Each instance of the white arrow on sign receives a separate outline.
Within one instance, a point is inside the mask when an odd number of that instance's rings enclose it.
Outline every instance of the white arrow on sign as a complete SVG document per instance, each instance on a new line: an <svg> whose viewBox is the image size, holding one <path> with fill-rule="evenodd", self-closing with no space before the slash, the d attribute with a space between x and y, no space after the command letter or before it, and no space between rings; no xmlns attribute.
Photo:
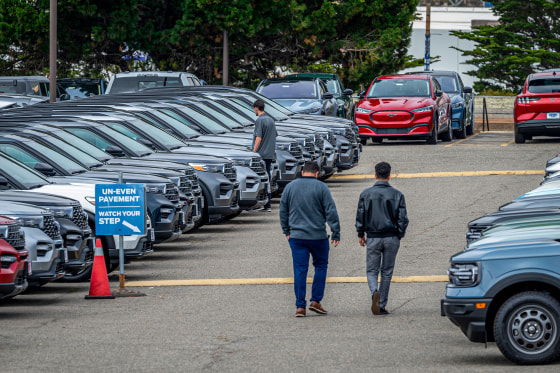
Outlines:
<svg viewBox="0 0 560 373"><path fill-rule="evenodd" d="M133 225L125 220L123 220L123 225L129 228L134 232L136 233L140 233L141 232L140 230L137 226Z"/></svg>

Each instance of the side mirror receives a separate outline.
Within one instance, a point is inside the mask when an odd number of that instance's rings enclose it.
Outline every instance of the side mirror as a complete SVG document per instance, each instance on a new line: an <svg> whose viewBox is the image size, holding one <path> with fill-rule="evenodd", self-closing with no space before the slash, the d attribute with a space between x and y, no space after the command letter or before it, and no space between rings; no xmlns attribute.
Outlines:
<svg viewBox="0 0 560 373"><path fill-rule="evenodd" d="M362 91L361 93L360 91L359 98L361 99L365 98L366 92L367 91Z"/></svg>
<svg viewBox="0 0 560 373"><path fill-rule="evenodd" d="M106 147L105 152L106 152L115 157L123 157L126 155L122 149L120 147L112 145L110 145Z"/></svg>
<svg viewBox="0 0 560 373"><path fill-rule="evenodd" d="M0 177L0 190L4 190L9 189L9 185L8 181L5 177L1 176Z"/></svg>
<svg viewBox="0 0 560 373"><path fill-rule="evenodd" d="M155 147L154 144L150 140L143 138L139 138L137 141L142 144L152 149L156 148Z"/></svg>
<svg viewBox="0 0 560 373"><path fill-rule="evenodd" d="M469 93L469 94L473 92L473 91L472 87L465 86L463 89L464 94L465 93Z"/></svg>
<svg viewBox="0 0 560 373"><path fill-rule="evenodd" d="M70 100L71 98L69 94L62 94L61 96L60 94L59 100L62 101Z"/></svg>
<svg viewBox="0 0 560 373"><path fill-rule="evenodd" d="M329 100L333 98L334 96L335 95L331 92L327 92L323 95L323 99L325 99Z"/></svg>
<svg viewBox="0 0 560 373"><path fill-rule="evenodd" d="M56 172L53 167L48 164L39 162L34 165L34 169L39 172L45 175L46 176L56 176Z"/></svg>
<svg viewBox="0 0 560 373"><path fill-rule="evenodd" d="M354 93L352 89L346 89L341 93L344 95L352 95Z"/></svg>
<svg viewBox="0 0 560 373"><path fill-rule="evenodd" d="M440 90L436 90L435 92L435 96L437 97L441 97L442 95L442 91Z"/></svg>

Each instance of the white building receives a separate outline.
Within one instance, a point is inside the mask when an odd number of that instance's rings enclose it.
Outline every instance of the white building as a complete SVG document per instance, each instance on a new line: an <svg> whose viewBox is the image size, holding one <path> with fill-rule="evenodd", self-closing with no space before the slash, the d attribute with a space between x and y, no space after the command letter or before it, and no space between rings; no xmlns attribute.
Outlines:
<svg viewBox="0 0 560 373"><path fill-rule="evenodd" d="M456 47L465 50L473 49L474 43L470 41L461 39L449 34L452 30L471 31L473 26L484 24L495 24L499 19L492 13L491 8L475 7L431 7L430 18L430 57L439 56L439 62L431 63L430 70L439 70L456 71L461 74L461 78L466 86L472 86L476 78L465 74L468 71L477 69L476 67L465 63L467 59L458 51L451 47ZM420 19L413 22L413 29L408 53L416 58L424 59L425 51L426 17L426 7L417 7ZM400 72L424 70L424 65L416 68L407 69Z"/></svg>

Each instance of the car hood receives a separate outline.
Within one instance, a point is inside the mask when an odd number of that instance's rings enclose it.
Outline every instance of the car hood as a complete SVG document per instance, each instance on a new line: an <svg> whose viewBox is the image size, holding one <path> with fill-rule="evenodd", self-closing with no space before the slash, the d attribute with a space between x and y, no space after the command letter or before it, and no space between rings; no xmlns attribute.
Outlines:
<svg viewBox="0 0 560 373"><path fill-rule="evenodd" d="M43 216L48 215L52 215L52 211L33 205L15 202L5 201L0 201L0 209L3 215L11 218L23 215Z"/></svg>
<svg viewBox="0 0 560 373"><path fill-rule="evenodd" d="M358 106L362 108L370 109L374 111L391 110L410 110L423 107L428 106L433 104L433 100L429 97L395 97L393 98L375 98L365 99L360 102Z"/></svg>
<svg viewBox="0 0 560 373"><path fill-rule="evenodd" d="M544 238L530 240L498 242L492 245L485 246L471 250L461 252L456 254L451 257L451 261L474 262L484 260L494 260L518 258L532 258L541 257L558 256L560 251L560 243L556 240Z"/></svg>
<svg viewBox="0 0 560 373"><path fill-rule="evenodd" d="M63 196L59 196L51 194L43 193L35 193L27 191L10 190L6 191L0 192L0 201L10 201L30 204L40 206L61 206L65 207L74 205L76 201L70 198Z"/></svg>

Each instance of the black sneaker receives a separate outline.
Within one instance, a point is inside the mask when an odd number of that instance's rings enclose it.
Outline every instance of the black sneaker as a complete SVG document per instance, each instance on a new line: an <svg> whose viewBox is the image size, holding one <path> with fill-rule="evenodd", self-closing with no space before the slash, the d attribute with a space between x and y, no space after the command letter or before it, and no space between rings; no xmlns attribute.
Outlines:
<svg viewBox="0 0 560 373"><path fill-rule="evenodd" d="M390 313L384 308L380 308L378 315L387 315Z"/></svg>
<svg viewBox="0 0 560 373"><path fill-rule="evenodd" d="M271 212L272 211L270 207L266 209L267 212Z"/></svg>
<svg viewBox="0 0 560 373"><path fill-rule="evenodd" d="M380 293L376 291L372 296L372 303L371 310L374 315L378 315L380 312L379 300L380 298Z"/></svg>

